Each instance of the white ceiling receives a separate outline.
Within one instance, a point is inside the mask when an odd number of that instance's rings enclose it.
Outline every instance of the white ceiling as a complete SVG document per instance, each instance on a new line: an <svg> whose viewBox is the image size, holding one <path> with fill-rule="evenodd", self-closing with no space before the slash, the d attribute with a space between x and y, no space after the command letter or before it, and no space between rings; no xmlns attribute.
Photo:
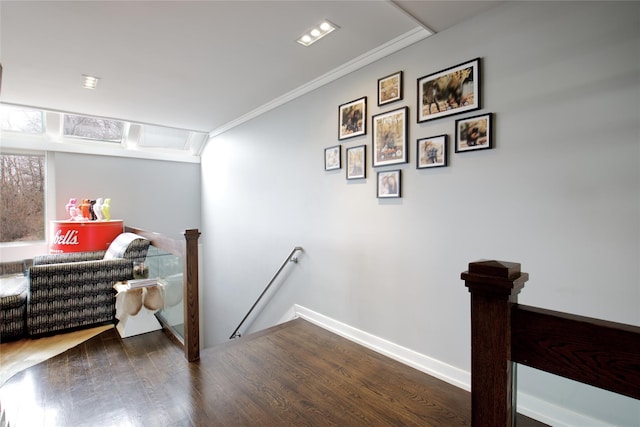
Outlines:
<svg viewBox="0 0 640 427"><path fill-rule="evenodd" d="M116 1L12 1L0 0L0 62L3 68L0 102L215 133L342 74L427 36L426 29L440 32L496 5L499 1ZM323 19L328 19L339 26L339 30L306 49L294 40ZM91 91L79 87L82 73L101 77L98 89Z"/></svg>

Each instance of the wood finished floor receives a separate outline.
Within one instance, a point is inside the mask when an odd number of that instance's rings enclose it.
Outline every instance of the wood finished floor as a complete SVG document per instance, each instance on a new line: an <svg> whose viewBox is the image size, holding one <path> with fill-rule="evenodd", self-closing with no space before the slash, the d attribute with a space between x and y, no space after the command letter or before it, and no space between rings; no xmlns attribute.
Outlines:
<svg viewBox="0 0 640 427"><path fill-rule="evenodd" d="M470 395L463 390L385 357L302 320L298 319L201 352L201 361L189 364L181 352L161 331L123 339L112 328L66 352L15 375L0 390L0 408L11 426L337 426L461 426L470 425ZM518 418L518 426L542 426L526 418Z"/></svg>

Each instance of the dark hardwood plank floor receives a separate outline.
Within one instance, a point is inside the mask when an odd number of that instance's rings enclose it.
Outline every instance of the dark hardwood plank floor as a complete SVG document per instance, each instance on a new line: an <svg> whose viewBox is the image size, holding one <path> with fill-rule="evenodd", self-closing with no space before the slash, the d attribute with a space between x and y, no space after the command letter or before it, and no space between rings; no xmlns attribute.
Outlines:
<svg viewBox="0 0 640 427"><path fill-rule="evenodd" d="M17 374L0 389L0 410L5 411L5 420L12 426L330 426L461 426L470 425L470 395L465 391L374 352L299 319L202 351L200 361L189 364L181 351L160 331L122 339L111 329L60 355ZM541 425L520 416L518 426Z"/></svg>

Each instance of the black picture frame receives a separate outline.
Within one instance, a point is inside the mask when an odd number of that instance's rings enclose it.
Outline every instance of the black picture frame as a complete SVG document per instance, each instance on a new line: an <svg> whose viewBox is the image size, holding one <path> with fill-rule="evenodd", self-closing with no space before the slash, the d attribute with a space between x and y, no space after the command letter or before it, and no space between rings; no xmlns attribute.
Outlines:
<svg viewBox="0 0 640 427"><path fill-rule="evenodd" d="M417 82L417 122L423 122L479 109L481 105L481 80L480 57L472 60L419 78Z"/></svg>
<svg viewBox="0 0 640 427"><path fill-rule="evenodd" d="M421 169L441 167L446 167L448 164L448 135L444 134L435 136L417 139L416 144L416 168Z"/></svg>
<svg viewBox="0 0 640 427"><path fill-rule="evenodd" d="M408 144L408 118L409 110L407 106L376 115L372 116L372 161L373 167L383 166L401 163L406 163L408 160L407 150Z"/></svg>
<svg viewBox="0 0 640 427"><path fill-rule="evenodd" d="M346 149L346 180L358 179L362 179L366 178L366 144L352 147Z"/></svg>
<svg viewBox="0 0 640 427"><path fill-rule="evenodd" d="M474 151L493 148L494 145L493 134L494 113L486 113L479 115L456 120L455 125L455 153Z"/></svg>
<svg viewBox="0 0 640 427"><path fill-rule="evenodd" d="M377 192L377 198L401 198L401 170L399 169L394 170L378 171L377 174L376 188Z"/></svg>
<svg viewBox="0 0 640 427"><path fill-rule="evenodd" d="M366 134L366 121L367 96L339 105L339 127L338 140L344 140Z"/></svg>
<svg viewBox="0 0 640 427"><path fill-rule="evenodd" d="M394 73L378 79L378 106L381 106L395 102L403 99L403 71L398 71Z"/></svg>
<svg viewBox="0 0 640 427"><path fill-rule="evenodd" d="M334 146L328 147L324 149L324 171L336 170L341 168L341 145L336 145Z"/></svg>

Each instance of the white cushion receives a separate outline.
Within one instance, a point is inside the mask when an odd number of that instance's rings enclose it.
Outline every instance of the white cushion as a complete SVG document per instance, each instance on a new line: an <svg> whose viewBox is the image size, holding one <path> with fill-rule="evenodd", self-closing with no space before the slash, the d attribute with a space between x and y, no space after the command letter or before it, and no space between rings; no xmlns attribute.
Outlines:
<svg viewBox="0 0 640 427"><path fill-rule="evenodd" d="M104 258L105 260L121 258L125 258L125 254L132 243L138 240L145 242L140 246L143 246L145 250L145 257L146 255L146 250L148 247L150 242L145 238L133 233L126 232L119 235L110 245L105 254Z"/></svg>

